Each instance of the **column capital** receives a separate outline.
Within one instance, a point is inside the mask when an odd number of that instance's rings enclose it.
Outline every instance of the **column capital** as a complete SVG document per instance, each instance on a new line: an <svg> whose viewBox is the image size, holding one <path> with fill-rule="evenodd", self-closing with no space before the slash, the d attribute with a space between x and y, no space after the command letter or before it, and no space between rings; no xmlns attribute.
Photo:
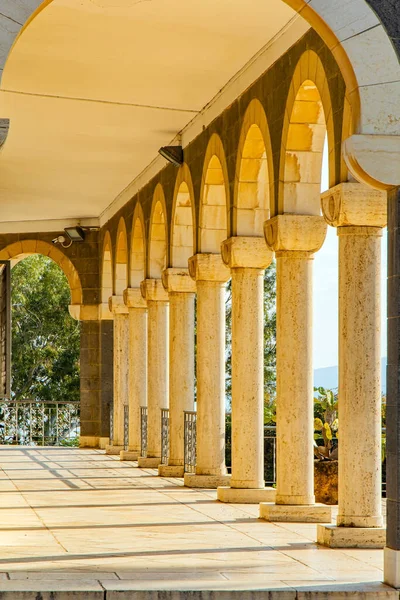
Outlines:
<svg viewBox="0 0 400 600"><path fill-rule="evenodd" d="M120 296L114 295L109 298L109 308L113 315L119 315L128 314L128 309L124 302L123 296Z"/></svg>
<svg viewBox="0 0 400 600"><path fill-rule="evenodd" d="M297 252L312 254L318 251L321 247L325 239L327 228L324 218L319 216L290 214L282 214L274 217L266 221L264 225L264 232L267 245L270 249L276 252Z"/></svg>
<svg viewBox="0 0 400 600"><path fill-rule="evenodd" d="M96 304L92 305L74 304L70 304L69 307L69 312L72 318L78 321L95 321L101 319L100 309L102 305L98 305ZM110 317L112 320L112 315Z"/></svg>
<svg viewBox="0 0 400 600"><path fill-rule="evenodd" d="M192 278L197 281L211 281L225 283L230 279L230 269L224 265L221 254L201 253L190 257L188 262L189 266L189 273Z"/></svg>
<svg viewBox="0 0 400 600"><path fill-rule="evenodd" d="M267 246L264 237L247 237L241 236L239 237L232 237L222 242L221 247L221 252L223 261L229 268L246 268L265 269L271 264L273 257L273 252Z"/></svg>
<svg viewBox="0 0 400 600"><path fill-rule="evenodd" d="M126 288L123 293L123 299L125 304L128 308L147 309L147 303L145 298L143 298L140 288Z"/></svg>
<svg viewBox="0 0 400 600"><path fill-rule="evenodd" d="M194 280L190 277L188 269L180 268L167 268L162 273L162 282L164 287L167 292L190 293L196 293L196 284Z"/></svg>
<svg viewBox="0 0 400 600"><path fill-rule="evenodd" d="M344 182L328 190L321 195L321 204L324 217L328 224L335 227L351 226L374 227L385 228L387 221L387 192L371 188L371 187L355 182Z"/></svg>
<svg viewBox="0 0 400 600"><path fill-rule="evenodd" d="M148 301L169 302L168 292L164 288L161 279L146 279L141 282L140 287L141 293L143 298Z"/></svg>

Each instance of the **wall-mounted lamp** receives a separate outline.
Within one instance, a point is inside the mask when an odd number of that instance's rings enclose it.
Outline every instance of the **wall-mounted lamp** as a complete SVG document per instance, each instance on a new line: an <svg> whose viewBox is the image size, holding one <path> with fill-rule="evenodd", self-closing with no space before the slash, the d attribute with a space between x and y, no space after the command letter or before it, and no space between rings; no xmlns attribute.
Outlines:
<svg viewBox="0 0 400 600"><path fill-rule="evenodd" d="M61 235L53 239L52 242L54 245L59 244L64 248L69 248L73 242L83 242L85 238L85 233L83 229L79 226L73 227L68 227L64 229L66 236Z"/></svg>
<svg viewBox="0 0 400 600"><path fill-rule="evenodd" d="M182 165L184 161L183 150L182 146L166 146L160 148L158 152L162 156L169 162L173 164L178 167Z"/></svg>

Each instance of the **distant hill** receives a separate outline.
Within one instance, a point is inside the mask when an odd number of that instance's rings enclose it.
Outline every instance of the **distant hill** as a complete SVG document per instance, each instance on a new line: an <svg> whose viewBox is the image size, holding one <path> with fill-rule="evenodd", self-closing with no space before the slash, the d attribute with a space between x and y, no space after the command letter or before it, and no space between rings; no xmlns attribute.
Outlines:
<svg viewBox="0 0 400 600"><path fill-rule="evenodd" d="M338 366L334 366L330 367L322 368L314 370L314 387L324 387L329 389L333 389L338 387ZM386 371L387 357L382 358L381 365L382 387L382 392L386 395Z"/></svg>

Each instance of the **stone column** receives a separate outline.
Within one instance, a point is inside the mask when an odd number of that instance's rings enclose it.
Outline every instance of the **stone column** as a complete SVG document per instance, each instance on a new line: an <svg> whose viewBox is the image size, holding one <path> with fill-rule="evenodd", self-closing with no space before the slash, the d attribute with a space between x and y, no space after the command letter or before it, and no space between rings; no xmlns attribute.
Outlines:
<svg viewBox="0 0 400 600"><path fill-rule="evenodd" d="M274 217L265 223L265 235L268 246L276 252L277 274L277 481L276 504L260 503L260 517L272 521L331 522L331 508L323 505L316 505L314 496L313 417L312 310L313 293L312 289L313 255L322 246L326 233L326 225L322 216L288 215Z"/></svg>
<svg viewBox="0 0 400 600"><path fill-rule="evenodd" d="M129 331L129 438L128 449L120 452L120 460L126 460L135 461L139 459L141 448L141 406L147 406L147 305L146 301L142 296L140 288L129 288L124 291L124 301L128 309Z"/></svg>
<svg viewBox="0 0 400 600"><path fill-rule="evenodd" d="M147 457L139 457L138 462L139 467L155 468L159 466L161 458L161 408L168 408L169 402L168 382L169 364L169 309L168 294L163 287L161 279L145 279L141 285L141 291L143 298L147 301L148 313L148 424Z"/></svg>
<svg viewBox="0 0 400 600"><path fill-rule="evenodd" d="M339 403L338 407L339 427L339 493L337 526L318 526L318 542L333 547L383 547L385 540L381 507L382 499L381 444L381 348L380 340L381 320L380 292L381 281L381 245L382 229L386 224L386 194L357 183L342 183L322 195L322 206L326 221L337 229L339 240Z"/></svg>
<svg viewBox="0 0 400 600"><path fill-rule="evenodd" d="M189 259L189 272L197 285L197 462L195 474L185 474L184 482L186 486L213 488L229 483L225 462L225 295L225 285L230 276L229 269L224 265L220 255L212 254L197 254Z"/></svg>
<svg viewBox="0 0 400 600"><path fill-rule="evenodd" d="M225 264L230 267L232 279L232 476L229 487L218 487L218 500L233 503L258 503L262 501L274 501L276 491L272 488L265 488L264 477L264 331L263 304L264 270L272 262L273 254L267 247L264 238L250 237L233 237L222 243L222 257Z"/></svg>
<svg viewBox="0 0 400 600"><path fill-rule="evenodd" d="M169 456L168 465L159 465L159 475L169 477L184 477L184 411L194 411L194 384L195 380L194 365L194 306L196 285L189 275L188 271L184 269L169 268L163 272L162 282L169 295L170 307L170 330L169 337L170 359L169 384L169 421L170 425L169 450Z"/></svg>
<svg viewBox="0 0 400 600"><path fill-rule="evenodd" d="M129 346L129 333L128 310L123 300L122 296L111 296L109 302L109 306L114 318L113 354L114 360L114 375L113 430L113 438L110 445L106 446L106 454L119 454L124 448L124 405L128 403L128 368Z"/></svg>

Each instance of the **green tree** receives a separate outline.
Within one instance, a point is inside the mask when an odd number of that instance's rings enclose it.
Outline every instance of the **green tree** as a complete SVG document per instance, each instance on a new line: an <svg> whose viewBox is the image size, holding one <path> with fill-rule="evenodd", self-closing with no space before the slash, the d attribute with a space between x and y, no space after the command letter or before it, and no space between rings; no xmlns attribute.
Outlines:
<svg viewBox="0 0 400 600"><path fill-rule="evenodd" d="M276 380L276 275L275 262L273 262L265 272L264 279L264 408L265 422L268 423L274 421L275 409ZM230 408L231 402L231 374L232 342L231 332L232 312L232 302L231 281L227 284L226 305L226 393L227 403Z"/></svg>
<svg viewBox="0 0 400 600"><path fill-rule="evenodd" d="M30 399L40 401L79 401L79 362L80 340L79 323L69 315L70 292L68 282L62 270L50 258L40 255L32 255L19 262L12 270L11 276L12 294L12 400Z"/></svg>

